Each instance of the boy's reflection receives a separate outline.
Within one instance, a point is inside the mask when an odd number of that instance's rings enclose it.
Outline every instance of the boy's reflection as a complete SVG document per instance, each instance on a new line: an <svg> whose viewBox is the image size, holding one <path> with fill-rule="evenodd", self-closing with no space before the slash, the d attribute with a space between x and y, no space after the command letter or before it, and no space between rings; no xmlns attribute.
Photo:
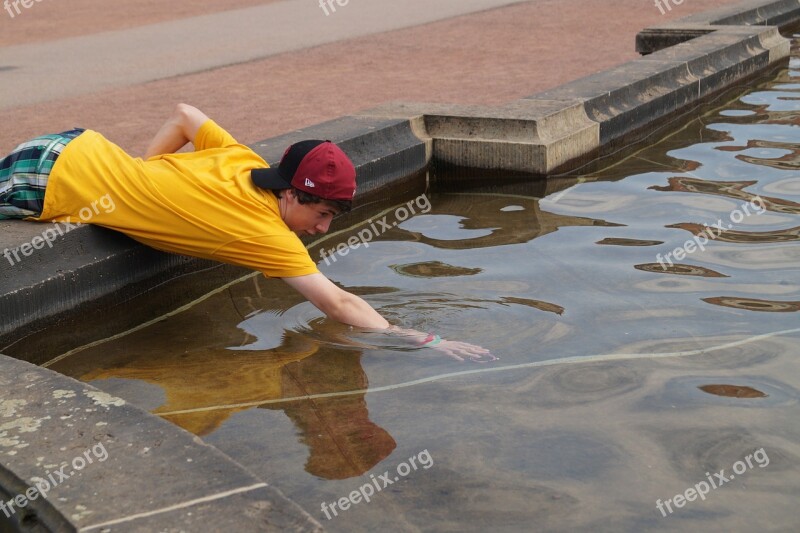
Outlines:
<svg viewBox="0 0 800 533"><path fill-rule="evenodd" d="M320 343L307 335L283 330L284 320L276 320L272 311L263 311L251 315L234 330L223 325L238 323L231 318L256 302L249 298L243 302L232 288L232 294L215 296L182 313L125 337L124 341L105 344L73 356L69 363L56 370L78 376L85 381L109 379L138 380L159 386L167 400L152 412L200 436L211 434L232 415L270 401L341 391L362 391L368 388L368 380L362 368L358 351L327 346L323 353L318 353ZM339 397L268 403L261 407L285 412L298 428L301 441L309 446L310 455L305 468L310 474L329 479L341 479L361 475L391 453L397 444L387 432L370 421L364 392ZM196 336L177 335L191 321ZM157 355L152 352L154 338L164 341ZM149 400L140 392L141 399L125 395L136 403L146 404ZM246 350L224 347L225 343L235 346L248 345ZM256 303L263 304L275 297L274 293ZM258 325L258 338L253 335L253 325ZM98 359L104 360L103 368L96 368ZM114 394L113 387L105 389Z"/></svg>

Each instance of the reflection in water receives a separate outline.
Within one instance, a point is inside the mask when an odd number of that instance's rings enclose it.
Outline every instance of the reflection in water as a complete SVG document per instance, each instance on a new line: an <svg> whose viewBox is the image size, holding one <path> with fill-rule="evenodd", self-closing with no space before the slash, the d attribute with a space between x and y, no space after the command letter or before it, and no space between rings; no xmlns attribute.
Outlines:
<svg viewBox="0 0 800 533"><path fill-rule="evenodd" d="M800 311L800 301L781 301L758 299L734 297L714 297L710 298L705 298L702 300L710 304L752 311L771 312L793 312Z"/></svg>
<svg viewBox="0 0 800 533"><path fill-rule="evenodd" d="M787 195L793 195L800 196L800 177L794 177L792 178L788 178L776 180L769 183L764 184L763 190L774 194Z"/></svg>
<svg viewBox="0 0 800 533"><path fill-rule="evenodd" d="M744 181L726 182L710 181L697 178L676 176L668 179L669 186L651 186L650 189L661 191L686 192L722 196L751 202L757 199L759 195L752 194L742 190L746 187L755 185L758 181ZM763 206L768 210L777 213L800 214L800 203L774 197L760 196Z"/></svg>
<svg viewBox="0 0 800 533"><path fill-rule="evenodd" d="M755 114L755 112L750 110L722 110L719 114L726 117L732 117L751 116Z"/></svg>
<svg viewBox="0 0 800 533"><path fill-rule="evenodd" d="M564 308L558 305L552 303L536 300L513 297L504 297L499 301L503 303L508 303L528 306L529 307L546 311L560 315L564 313Z"/></svg>
<svg viewBox="0 0 800 533"><path fill-rule="evenodd" d="M695 265L677 264L670 265L657 263L635 264L634 268L644 271L658 273L667 273L671 274L695 276L714 278L724 278L729 276L713 270Z"/></svg>
<svg viewBox="0 0 800 533"><path fill-rule="evenodd" d="M388 432L370 420L364 393L325 400L300 401L283 404L267 404L264 408L283 410L295 424L301 434L301 441L309 447L309 457L305 467L307 472L326 479L345 479L358 476L369 470L390 454L396 447L395 441ZM286 366L281 375L283 397L298 397L331 390L330 384L334 383L337 390L365 390L368 386L367 378L360 364L360 358L348 352L336 354L326 354L324 363L321 357L308 358Z"/></svg>
<svg viewBox="0 0 800 533"><path fill-rule="evenodd" d="M483 310L497 313L497 306L509 307L514 306L523 306L560 315L565 311L564 307L550 302L526 298L506 296L491 299L475 298L461 298L457 295L444 293L423 294L403 293L404 301L399 301L395 298L380 306L380 311L390 317L396 313L400 319L402 314L412 310L416 313L429 313L440 318L453 310ZM507 287L496 286L496 290L501 291L514 287Z"/></svg>
<svg viewBox="0 0 800 533"><path fill-rule="evenodd" d="M387 232L384 237L394 240L403 241L412 240L442 249L472 249L524 243L551 233L565 227L594 226L616 227L621 225L598 219L561 215L542 210L537 199L518 196L511 198L504 195L479 196L468 194L448 194L440 199L426 215L420 216ZM448 239L432 237L416 229L417 224L427 228L431 222L435 221L437 215L451 215L459 218L461 228L465 230L482 230L486 232L477 237L453 238ZM510 203L514 204L515 210L506 210Z"/></svg>
<svg viewBox="0 0 800 533"><path fill-rule="evenodd" d="M733 385L719 384L711 384L697 387L707 393L725 397L742 398L762 398L767 396L766 394L756 389L750 387Z"/></svg>
<svg viewBox="0 0 800 533"><path fill-rule="evenodd" d="M474 275L479 273L483 270L479 268L468 268L455 266L437 261L423 262L399 265L390 265L391 268L400 274L413 277L430 278Z"/></svg>
<svg viewBox="0 0 800 533"><path fill-rule="evenodd" d="M598 242L595 244L602 245L629 246L654 246L663 244L663 241L634 239L626 238L606 238Z"/></svg>
<svg viewBox="0 0 800 533"><path fill-rule="evenodd" d="M141 380L158 385L166 391L167 402L152 412L200 436L211 433L233 414L251 408L259 402L343 390L363 390L367 388L367 379L359 363L359 357L350 352L329 354L323 358L313 357L319 347L317 342L309 342L297 334L288 334L281 348L267 352L233 352L209 351L186 354L162 354L160 358L144 361L140 365L94 371L80 377L87 382L111 377ZM275 404L265 404L266 408L283 410L296 425L300 440L309 446L308 473L328 479L339 479L363 474L395 449L394 439L384 430L370 421L363 393L327 401L304 400ZM219 366L220 360L225 360L225 372ZM245 407L226 407L243 403Z"/></svg>
<svg viewBox="0 0 800 533"><path fill-rule="evenodd" d="M800 226L790 228L759 232L753 232L729 229L724 232L719 232L714 229L715 240L723 242L738 243L774 243L800 240ZM671 224L665 227L671 228L684 229L698 236L703 235L707 236L710 230L707 226L696 223L679 223L677 224Z"/></svg>
<svg viewBox="0 0 800 533"><path fill-rule="evenodd" d="M786 152L778 157L756 157L746 154L737 154L736 158L750 164L766 166L781 170L797 170L800 166L800 146L794 143L770 141L750 139L745 147L735 146L726 146L718 147L719 150L734 151L739 151L747 149L757 149L772 150Z"/></svg>
<svg viewBox="0 0 800 533"><path fill-rule="evenodd" d="M321 342L309 335L287 329L293 322L316 323L303 313L308 307L298 296L274 280L253 278L227 292L216 295L190 309L116 341L89 348L55 364L52 368L106 388L122 380L138 380L158 386L164 391L166 401L152 412L198 435L210 435L235 413L261 405L269 409L281 409L297 426L300 441L310 448L306 471L321 478L338 479L360 475L389 455L396 446L394 439L383 429L370 421L364 392L332 400L302 400L273 403L277 400L341 391L362 391L368 388L368 379L360 363L360 350L354 347L337 349L328 346L324 355L319 353ZM343 326L323 321L316 325L315 333L340 345L344 344ZM296 301L299 315L281 308ZM243 349L248 347L273 346L269 349ZM277 320L277 312L284 315L284 321ZM272 324L260 328L256 324Z"/></svg>

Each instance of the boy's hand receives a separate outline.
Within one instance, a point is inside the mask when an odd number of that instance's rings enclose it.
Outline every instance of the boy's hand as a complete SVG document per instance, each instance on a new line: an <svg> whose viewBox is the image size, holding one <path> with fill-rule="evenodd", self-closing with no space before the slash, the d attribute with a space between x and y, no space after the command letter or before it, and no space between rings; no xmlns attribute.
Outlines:
<svg viewBox="0 0 800 533"><path fill-rule="evenodd" d="M438 344L431 346L424 346L441 352L456 360L463 362L466 358L473 362L484 363L494 361L499 359L488 350L479 346L464 342L446 340L442 339Z"/></svg>
<svg viewBox="0 0 800 533"><path fill-rule="evenodd" d="M387 330L393 333L408 338L416 347L436 350L445 354L454 359L462 362L466 359L475 362L483 363L498 360L489 350L479 346L464 342L443 339L438 335L431 333L425 333L411 329L405 329L394 326L390 326Z"/></svg>

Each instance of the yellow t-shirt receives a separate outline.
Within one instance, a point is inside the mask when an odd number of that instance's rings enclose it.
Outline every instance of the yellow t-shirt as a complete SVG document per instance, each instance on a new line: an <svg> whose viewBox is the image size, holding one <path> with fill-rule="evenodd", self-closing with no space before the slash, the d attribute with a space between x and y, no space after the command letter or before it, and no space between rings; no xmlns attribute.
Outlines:
<svg viewBox="0 0 800 533"><path fill-rule="evenodd" d="M266 162L248 147L237 143L233 137L213 121L208 119L200 128L194 141L196 151L156 156L144 161L133 157L95 131L88 130L67 144L52 169L46 190L43 212L37 220L95 224L122 232L144 244L163 251L216 260L258 270L271 277L291 277L317 273L318 269L297 235L291 231L281 219L277 199L273 193L258 188L251 183L250 170L269 166Z"/></svg>

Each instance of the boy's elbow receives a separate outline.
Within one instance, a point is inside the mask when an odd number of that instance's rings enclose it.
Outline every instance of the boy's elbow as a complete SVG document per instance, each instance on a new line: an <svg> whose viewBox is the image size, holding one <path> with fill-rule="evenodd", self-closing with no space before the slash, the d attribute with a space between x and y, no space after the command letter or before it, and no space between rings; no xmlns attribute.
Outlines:
<svg viewBox="0 0 800 533"><path fill-rule="evenodd" d="M192 122L196 120L197 115L202 113L198 109L190 105L183 103L178 103L174 111L174 116L177 122L178 122L185 128L192 124Z"/></svg>
<svg viewBox="0 0 800 533"><path fill-rule="evenodd" d="M195 107L185 103L178 103L175 108L174 112L176 116L181 117L187 117L194 111L199 111Z"/></svg>
<svg viewBox="0 0 800 533"><path fill-rule="evenodd" d="M179 103L176 107L174 116L188 142L193 142L198 129L210 118L201 111L195 107L184 103Z"/></svg>

